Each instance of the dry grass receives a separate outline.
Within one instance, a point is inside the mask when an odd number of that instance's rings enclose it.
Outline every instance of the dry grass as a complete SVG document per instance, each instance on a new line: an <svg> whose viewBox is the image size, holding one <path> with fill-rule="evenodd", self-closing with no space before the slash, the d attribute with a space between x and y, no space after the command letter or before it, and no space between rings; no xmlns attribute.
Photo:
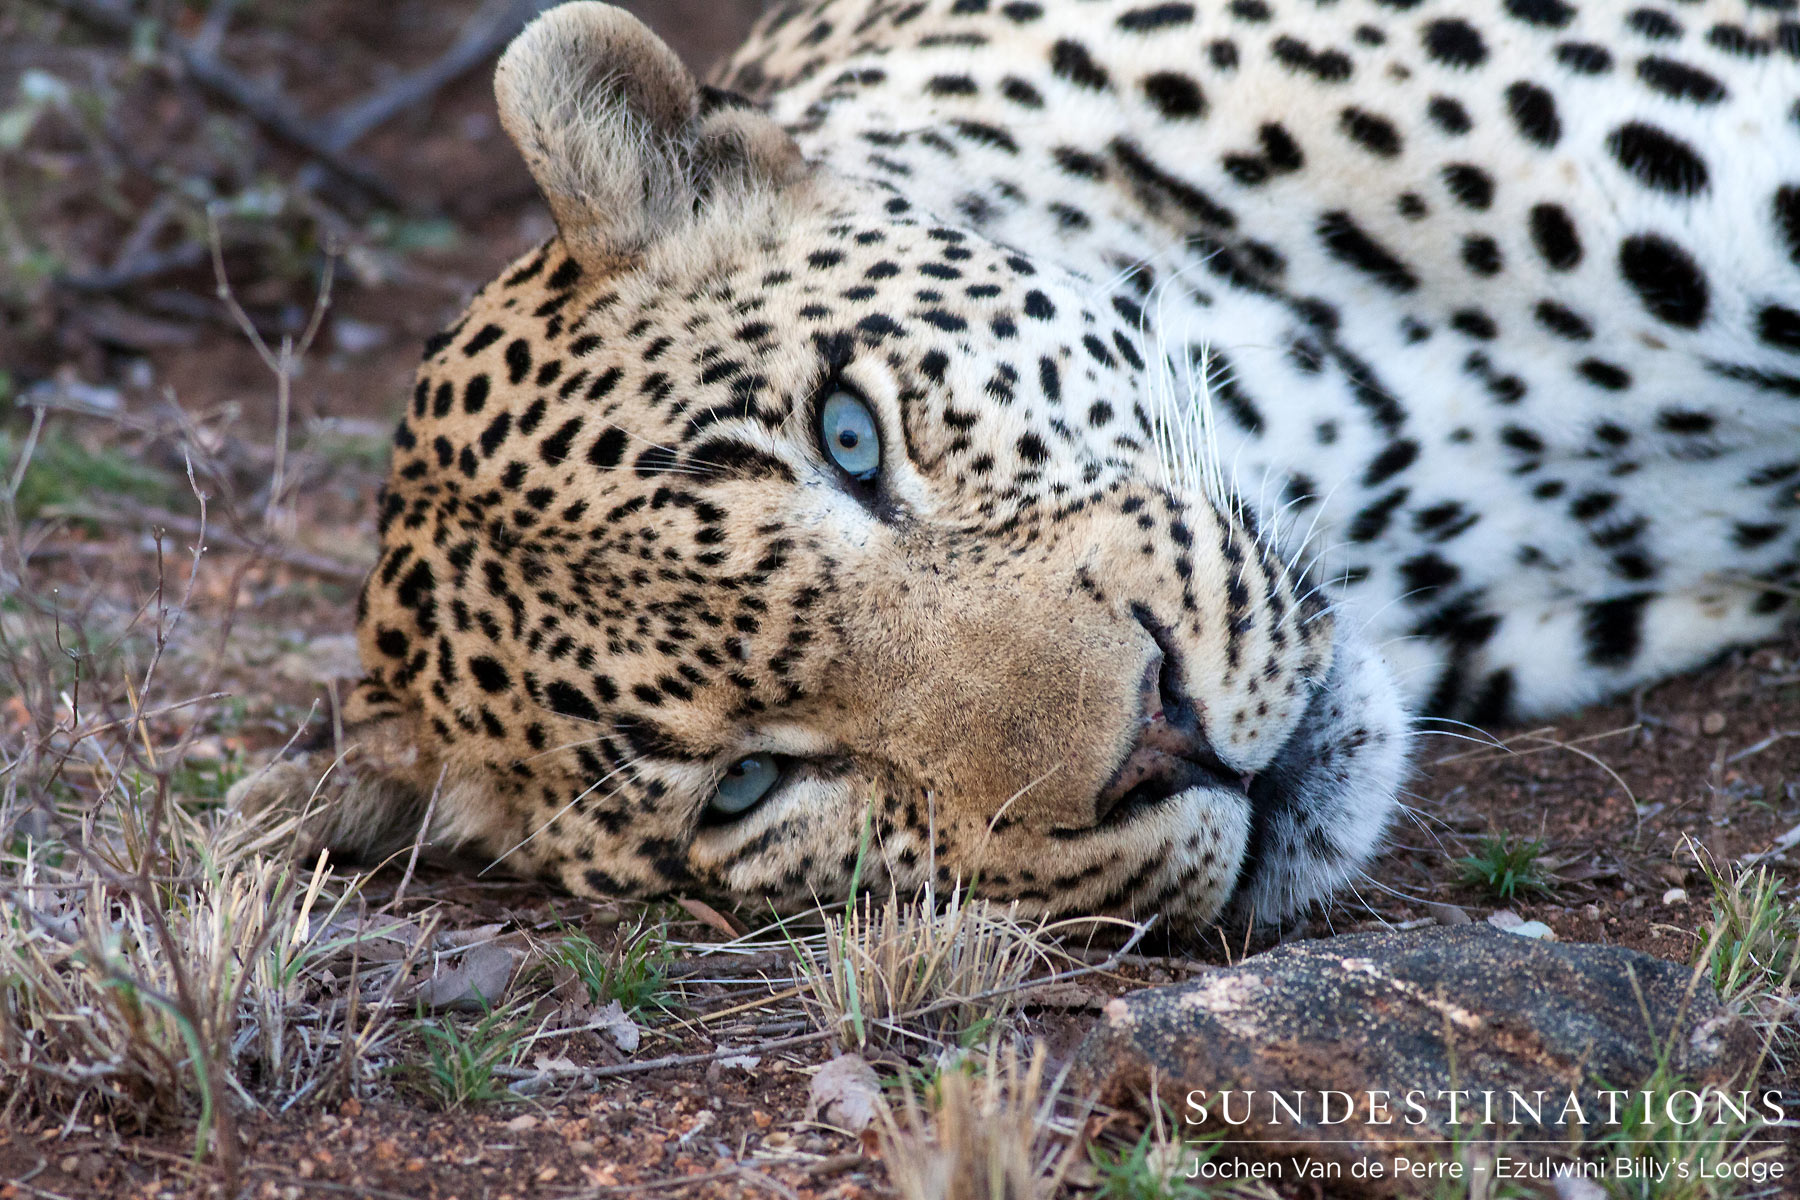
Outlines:
<svg viewBox="0 0 1800 1200"><path fill-rule="evenodd" d="M197 1153L212 1152L229 1177L237 1171L237 1115L357 1093L395 1045L399 992L430 931L408 926L406 939L364 909L357 880L334 877L323 862L294 861L292 823L227 818L218 802L238 766L219 739L231 712L217 683L229 670L238 603L260 555L243 553L215 566L205 545L263 546L290 520L292 477L240 503L219 453L233 446L217 427L202 432L172 403L155 435L175 442L198 515L187 551L171 558L160 535L147 562L129 555L112 577L80 577L39 552L62 528L51 511L26 521L18 505L49 418L43 406L0 470L0 1073L10 1083L0 1101L0 1124L43 1116L68 1125L80 1118L129 1129L194 1122ZM306 346L286 342L276 363L279 393ZM278 433L273 476L284 476L285 440ZM124 587L141 564L144 595Z"/></svg>
<svg viewBox="0 0 1800 1200"><path fill-rule="evenodd" d="M127 1126L197 1117L201 1146L210 1138L227 1108L333 1098L357 1087L361 1057L384 1039L393 1005L354 1003L331 976L363 939L348 916L356 885L333 879L322 861L307 869L275 849L290 831L279 826L254 831L170 806L168 828L150 843L147 829L125 827L143 814L126 790L109 829L92 817L79 827L80 846L30 839L0 860L7 891L0 933L0 1066L16 1081L5 1103L5 1116L102 1108Z"/></svg>
<svg viewBox="0 0 1800 1200"><path fill-rule="evenodd" d="M892 1186L903 1200L1043 1200L1055 1195L1074 1163L1080 1140L1072 1136L1078 1123L1059 1118L1060 1080L1045 1080L1046 1050L1039 1043L1026 1059L1011 1045L1000 1051L991 1044L978 1072L953 1069L940 1072L919 1097L911 1087L904 1089L897 1116L890 1107L882 1109L876 1130Z"/></svg>
<svg viewBox="0 0 1800 1200"><path fill-rule="evenodd" d="M200 511L192 552L168 561L156 546L153 589L134 607L105 592L63 593L37 558L46 522L21 518L34 451L54 444L41 407L27 436L0 448L0 1079L0 1126L37 1116L68 1124L101 1117L117 1127L193 1127L196 1146L233 1172L239 1115L363 1095L407 1079L446 1108L512 1098L519 1056L530 1040L510 1009L468 1025L409 1025L407 987L434 931L367 912L360 881L291 857L292 821L234 822L216 809L230 763L203 745L220 726L219 672L230 657L236 599L255 552L216 567L198 548L205 541L279 552L278 535L295 524L286 440L277 437L267 490L238 502L206 448L220 443L171 414ZM1049 1198L1088 1170L1101 1194L1118 1199L1224 1193L1186 1186L1182 1169L1194 1153L1155 1124L1129 1149L1083 1163L1078 1127L1045 1070L1042 1046L1024 1057L1006 1035L1026 986L1068 964L1048 926L957 890L947 896L859 896L806 937L783 935L797 962L795 995L812 1025L847 1048L928 1058L947 1045L986 1043L972 1070L940 1070L926 1088L908 1088L877 1130L894 1188L909 1200ZM1778 1048L1793 1032L1799 910L1766 871L1711 869L1715 932L1699 957L1725 1002L1756 1013ZM589 1002L616 998L638 1012L664 1008L666 944L633 938L613 960L581 936L565 939L559 961L581 979ZM1708 1133L1643 1126L1664 1162L1761 1161L1768 1154L1745 1127ZM260 344L286 425L288 377L304 346ZM1539 732L1519 736L1526 752L1592 753ZM701 1021L758 1011L786 993L706 1014ZM35 500L32 515L55 519L54 504ZM228 599L197 608L196 592ZM763 980L725 980L758 991Z"/></svg>
<svg viewBox="0 0 1800 1200"><path fill-rule="evenodd" d="M1631 1160L1639 1166L1633 1173L1611 1172L1601 1180L1606 1195L1617 1200L1716 1200L1777 1194L1770 1182L1781 1179L1783 1135L1761 1121L1761 1113L1740 1094L1705 1086L1695 1087L1664 1064L1638 1087L1661 1101L1671 1101L1686 1088L1694 1098L1695 1111L1711 1114L1704 1119L1687 1119L1670 1111L1669 1102L1626 1105L1618 1126L1589 1145L1589 1151L1607 1161Z"/></svg>
<svg viewBox="0 0 1800 1200"><path fill-rule="evenodd" d="M1021 989L1034 972L1052 965L1060 958L1043 923L1018 919L1012 910L955 892L941 905L931 888L910 900L891 894L879 905L866 893L848 905L842 915L825 915L822 934L794 943L801 996L818 1028L834 1032L847 1050L889 1045L911 1051L945 1043L969 1045L1011 1015Z"/></svg>
<svg viewBox="0 0 1800 1200"><path fill-rule="evenodd" d="M1089 1145L1087 1171L1094 1183L1093 1200L1276 1200L1277 1195L1266 1182L1255 1179L1202 1179L1201 1167L1220 1158L1228 1147L1219 1135L1183 1140L1179 1135L1180 1126L1174 1112L1159 1101L1146 1104L1150 1118L1136 1141L1118 1148L1098 1141ZM1157 1095L1154 1081L1149 1095Z"/></svg>
<svg viewBox="0 0 1800 1200"><path fill-rule="evenodd" d="M1707 939L1696 955L1696 964L1706 971L1717 994L1729 1008L1750 1014L1767 1032L1774 1049L1790 1048L1799 1031L1795 1025L1800 1013L1795 1004L1794 983L1800 971L1800 902L1786 898L1787 880L1771 875L1767 867L1721 867L1696 849L1696 858L1712 889L1711 914Z"/></svg>
<svg viewBox="0 0 1800 1200"><path fill-rule="evenodd" d="M396 948L360 907L358 880L335 878L324 864L293 860L293 824L226 818L217 805L233 764L198 744L221 716L213 683L227 648L232 612L201 619L190 613L206 567L198 550L177 569L159 560L155 593L141 609L73 608L51 587L39 586L12 498L28 464L21 458L0 495L0 545L12 611L0 615L0 667L13 718L0 725L0 1071L11 1083L0 1103L0 1122L45 1115L68 1123L85 1114L128 1129L195 1121L197 1152L215 1149L228 1171L235 1161L236 1113L354 1093L390 1039L399 985L424 939ZM378 940L383 942L372 970L350 969ZM182 580L177 597L162 585L173 574ZM226 596L236 595L239 576L226 577Z"/></svg>
<svg viewBox="0 0 1800 1200"><path fill-rule="evenodd" d="M1725 1007L1749 1020L1759 1032L1764 1053L1742 1081L1725 1089L1694 1084L1676 1069L1674 1040L1660 1047L1658 1065L1650 1077L1636 1085L1636 1095L1658 1098L1656 1103L1628 1103L1617 1126L1586 1145L1587 1154L1613 1162L1629 1159L1640 1165L1634 1173L1609 1172L1601 1181L1605 1195L1620 1200L1709 1200L1773 1194L1772 1182L1781 1178L1783 1136L1767 1123L1755 1101L1766 1089L1756 1085L1770 1059L1793 1044L1795 1014L1793 986L1800 959L1800 906L1781 898L1786 881L1771 877L1767 869L1715 864L1697 845L1693 851L1713 890L1711 914L1694 957L1694 988L1704 991L1709 984ZM1711 1114L1704 1119L1682 1118L1672 1108L1675 1096L1690 1094L1695 1114Z"/></svg>

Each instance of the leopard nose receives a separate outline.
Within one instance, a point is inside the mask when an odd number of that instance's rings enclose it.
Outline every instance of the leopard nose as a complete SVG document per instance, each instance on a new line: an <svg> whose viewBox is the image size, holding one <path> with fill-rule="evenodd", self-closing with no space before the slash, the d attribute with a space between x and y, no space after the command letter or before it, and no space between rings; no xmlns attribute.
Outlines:
<svg viewBox="0 0 1800 1200"><path fill-rule="evenodd" d="M1154 651L1146 665L1138 686L1138 694L1141 711L1139 721L1146 725L1159 721L1166 721L1166 698L1163 693L1162 681L1166 660L1164 653L1159 648Z"/></svg>
<svg viewBox="0 0 1800 1200"><path fill-rule="evenodd" d="M1160 648L1149 658L1138 687L1138 713L1133 744L1096 799L1095 825L1116 823L1192 787L1209 786L1247 793L1252 776L1232 769L1219 758L1200 727L1196 709L1181 690L1169 667L1169 660Z"/></svg>

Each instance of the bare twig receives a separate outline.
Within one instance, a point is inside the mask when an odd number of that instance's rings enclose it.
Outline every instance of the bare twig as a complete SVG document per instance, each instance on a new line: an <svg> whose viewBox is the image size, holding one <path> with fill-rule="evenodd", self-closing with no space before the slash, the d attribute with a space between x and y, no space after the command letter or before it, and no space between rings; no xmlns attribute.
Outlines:
<svg viewBox="0 0 1800 1200"><path fill-rule="evenodd" d="M588 1197L619 1197L680 1189L692 1185L736 1178L768 1187L785 1196L793 1196L792 1192L777 1181L742 1164L734 1164L727 1167L692 1175L670 1177L636 1183L603 1186L583 1190L575 1194L576 1200Z"/></svg>
<svg viewBox="0 0 1800 1200"><path fill-rule="evenodd" d="M230 285L223 260L223 247L214 210L208 209L208 230L218 298L239 326L277 382L277 416L275 458L264 517L265 525L272 527L284 492L292 379L299 362L309 350L320 329L329 304L335 269L335 253L328 252L310 319L297 342L290 334L283 336L278 350L272 351L238 301Z"/></svg>
<svg viewBox="0 0 1800 1200"><path fill-rule="evenodd" d="M1761 851L1744 856L1740 861L1742 867L1748 867L1768 858L1781 856L1800 843L1800 825L1797 825L1776 838L1769 847Z"/></svg>
<svg viewBox="0 0 1800 1200"><path fill-rule="evenodd" d="M691 1025L703 1025L715 1022L726 1017L766 1007L802 995L805 989L801 986L795 986L769 995L696 1016L691 1021Z"/></svg>
<svg viewBox="0 0 1800 1200"><path fill-rule="evenodd" d="M1758 754L1785 739L1800 737L1800 730L1782 730L1771 734L1750 746L1732 755L1724 761L1728 766Z"/></svg>
<svg viewBox="0 0 1800 1200"><path fill-rule="evenodd" d="M667 965L666 976L673 979L684 979L702 975L734 976L759 974L770 970L790 968L795 960L791 952L778 950L736 955L701 955L677 960Z"/></svg>
<svg viewBox="0 0 1800 1200"><path fill-rule="evenodd" d="M389 903L393 907L398 908L413 877L421 850L429 832L442 789L442 785L448 769L447 762L440 772L429 799L416 836L411 847L402 878ZM339 728L334 744L342 750L342 732Z"/></svg>
<svg viewBox="0 0 1800 1200"><path fill-rule="evenodd" d="M1164 970L1189 974L1202 973L1218 969L1211 964L1181 957L1108 954L1105 950L1096 948L1063 948L1060 952L1072 959L1083 962L1111 962L1118 967L1129 967L1141 970Z"/></svg>
<svg viewBox="0 0 1800 1200"><path fill-rule="evenodd" d="M212 0L205 22L193 43L196 48L209 55L215 54L227 30L231 19L241 0Z"/></svg>
<svg viewBox="0 0 1800 1200"><path fill-rule="evenodd" d="M362 1197L369 1197L375 1200L415 1200L412 1196L361 1183L353 1185L318 1179L311 1179L292 1174L285 1168L257 1165L251 1168L252 1172L260 1174L266 1172L272 1177L272 1182L279 1182L282 1186L302 1190L311 1190Z"/></svg>
<svg viewBox="0 0 1800 1200"><path fill-rule="evenodd" d="M34 455L45 419L45 411L41 406L35 409L30 429L22 446L12 476L7 485L6 496L9 501L15 499L22 484L25 473Z"/></svg>

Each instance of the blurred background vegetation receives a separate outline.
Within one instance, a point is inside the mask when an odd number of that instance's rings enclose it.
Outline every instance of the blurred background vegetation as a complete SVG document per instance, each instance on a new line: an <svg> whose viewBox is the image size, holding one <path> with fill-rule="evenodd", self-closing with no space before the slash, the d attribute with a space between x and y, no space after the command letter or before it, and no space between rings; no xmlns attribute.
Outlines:
<svg viewBox="0 0 1800 1200"><path fill-rule="evenodd" d="M507 258L546 234L549 224L494 115L489 86L493 57L546 0L412 0L375 4L338 0L11 0L0 7L0 429L19 430L21 402L52 401L60 411L97 417L170 397L201 417L229 405L267 408L269 389L251 348L217 296L207 240L214 221L237 299L271 345L306 325L327 257L336 258L334 294L315 361L294 393L298 421L385 418L404 392L417 345ZM741 39L761 0L640 0L631 6L702 70Z"/></svg>

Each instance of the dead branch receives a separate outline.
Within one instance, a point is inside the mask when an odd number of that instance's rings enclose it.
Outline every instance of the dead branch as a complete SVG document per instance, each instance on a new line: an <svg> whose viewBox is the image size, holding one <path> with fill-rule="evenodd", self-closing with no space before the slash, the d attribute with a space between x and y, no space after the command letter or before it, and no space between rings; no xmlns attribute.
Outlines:
<svg viewBox="0 0 1800 1200"><path fill-rule="evenodd" d="M387 87L340 109L331 119L325 135L328 144L339 151L346 150L372 130L425 101L502 49L531 18L547 6L548 0L491 0L467 22L456 42L444 54L426 66L400 77Z"/></svg>
<svg viewBox="0 0 1800 1200"><path fill-rule="evenodd" d="M635 1183L603 1186L588 1189L578 1194L581 1197L620 1197L681 1189L690 1186L734 1178L758 1177L749 1181L775 1184L773 1180L741 1165L734 1164L727 1167L692 1175L669 1177Z"/></svg>
<svg viewBox="0 0 1800 1200"><path fill-rule="evenodd" d="M231 549L247 551L274 562L340 582L361 584L367 568L300 549L244 537L217 526L209 526L204 533L207 539ZM201 533L199 523L182 515L160 509L141 507L128 511L88 508L57 510L64 514L115 526L138 527L160 527L183 537L198 537Z"/></svg>
<svg viewBox="0 0 1800 1200"><path fill-rule="evenodd" d="M1141 970L1163 970L1185 974L1198 974L1218 969L1210 964L1189 959L1170 956L1152 956L1110 953L1102 948L1062 948L1059 952L1074 960L1085 963L1109 963L1119 967L1128 967Z"/></svg>
<svg viewBox="0 0 1800 1200"><path fill-rule="evenodd" d="M196 267L206 261L207 248L199 242L189 242L162 251L149 251L123 258L114 266L85 274L58 276L58 283L74 291L93 293L117 291L158 276Z"/></svg>
<svg viewBox="0 0 1800 1200"><path fill-rule="evenodd" d="M784 951L772 951L738 955L707 955L681 959L667 965L666 973L669 978L685 979L701 975L736 976L751 976L791 967L795 961L791 953Z"/></svg>
<svg viewBox="0 0 1800 1200"><path fill-rule="evenodd" d="M744 1046L722 1048L707 1052L664 1056L656 1059L640 1060L577 1070L565 1076L568 1080L584 1082L657 1070L710 1063L726 1058L761 1055L769 1052L836 1039L840 1034L835 1029L764 1041Z"/></svg>
<svg viewBox="0 0 1800 1200"><path fill-rule="evenodd" d="M196 44L173 34L166 34L163 42L191 79L202 88L242 111L271 133L299 149L360 190L394 208L416 211L418 206L403 197L369 167L338 148L329 133L295 115L287 97L254 84ZM130 37L134 21L128 13L98 0L44 0L68 16L116 37Z"/></svg>

